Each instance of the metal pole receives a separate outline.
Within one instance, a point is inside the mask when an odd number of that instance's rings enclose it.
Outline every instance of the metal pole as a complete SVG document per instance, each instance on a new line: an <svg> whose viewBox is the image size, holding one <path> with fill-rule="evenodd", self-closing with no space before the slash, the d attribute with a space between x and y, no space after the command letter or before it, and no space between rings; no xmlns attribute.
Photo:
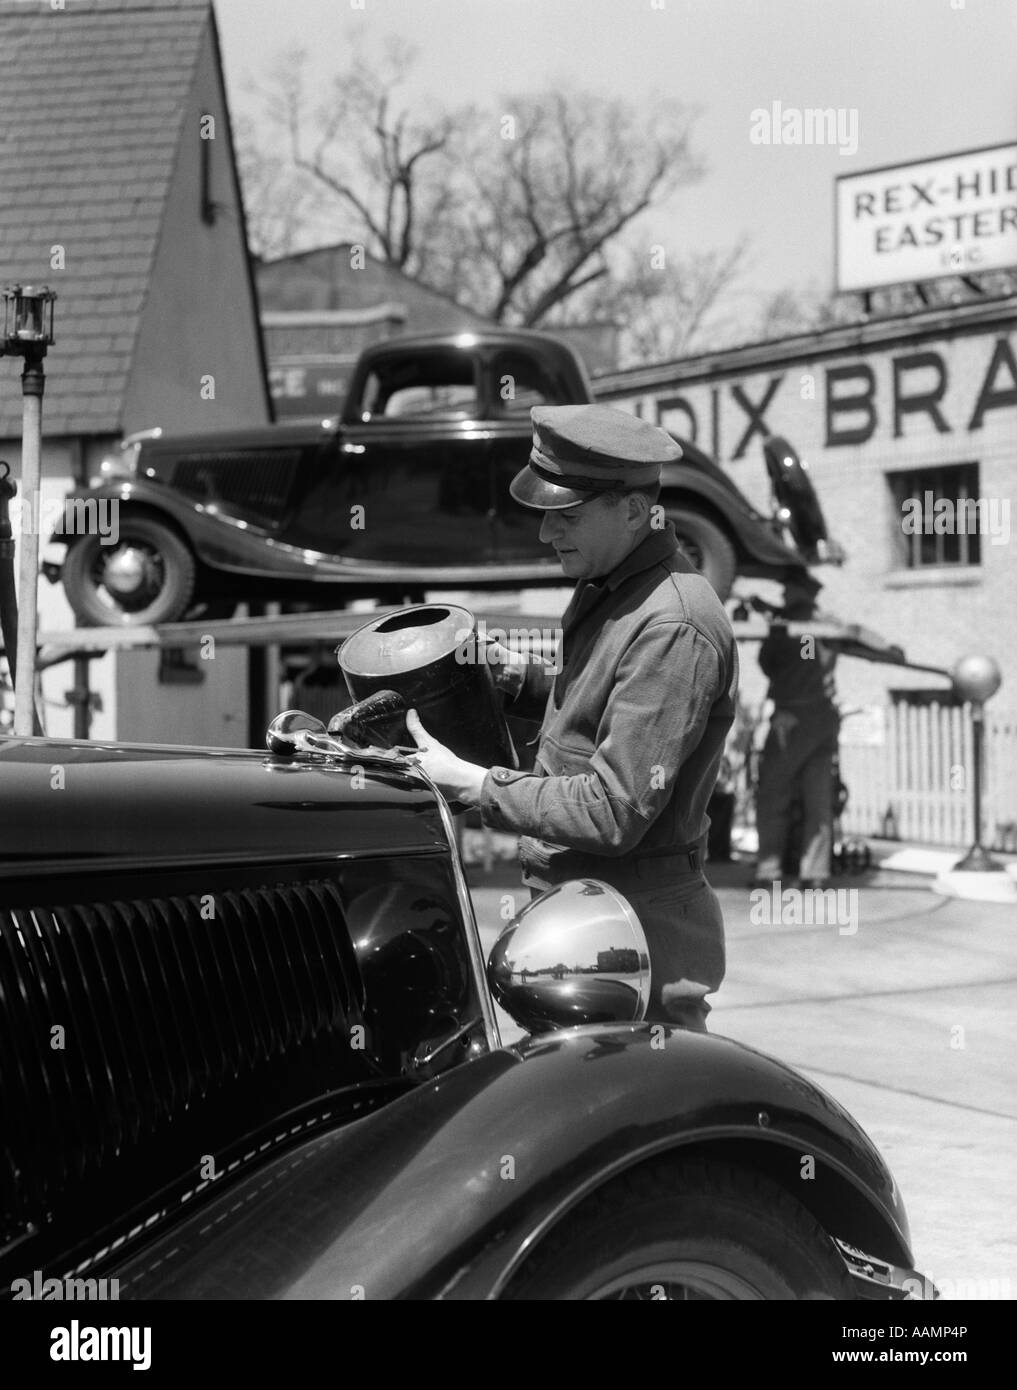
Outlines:
<svg viewBox="0 0 1017 1390"><path fill-rule="evenodd" d="M279 704L282 675L281 648L278 644L268 644L265 648L265 698L268 711L283 707ZM266 617L279 619L282 605L278 602L268 602L266 606Z"/></svg>
<svg viewBox="0 0 1017 1390"><path fill-rule="evenodd" d="M965 857L954 866L956 870L980 872L988 872L999 870L1003 867L982 844L982 782L984 747L984 704L980 701L973 701L971 711L972 724L973 790L973 834L974 842Z"/></svg>
<svg viewBox="0 0 1017 1390"><path fill-rule="evenodd" d="M246 732L246 746L252 748L258 747L259 742L258 735L260 729L268 723L269 717L267 705L265 647L249 647L247 663L248 726ZM246 608L251 617L264 617L264 604L249 602Z"/></svg>
<svg viewBox="0 0 1017 1390"><path fill-rule="evenodd" d="M973 849L978 852L982 852L982 829L981 824L982 802L983 721L983 705L977 701L972 708L973 766Z"/></svg>
<svg viewBox="0 0 1017 1390"><path fill-rule="evenodd" d="M18 737L31 737L35 730L35 685L37 646L37 608L41 470L41 414L44 377L41 357L30 355L26 357L22 378L23 400L23 429L21 482L22 504L22 532L19 556L19 612L14 732ZM33 524L25 524L30 516Z"/></svg>
<svg viewBox="0 0 1017 1390"><path fill-rule="evenodd" d="M68 697L73 707L73 735L75 739L87 740L91 734L93 696L90 686L92 660L88 655L78 654L73 657L73 687ZM89 480L83 440L79 436L73 443L73 480L76 487L87 488Z"/></svg>
<svg viewBox="0 0 1017 1390"><path fill-rule="evenodd" d="M73 659L74 685L70 694L74 715L74 738L84 740L90 738L92 702L92 693L90 689L90 676L91 660L86 656L76 655Z"/></svg>

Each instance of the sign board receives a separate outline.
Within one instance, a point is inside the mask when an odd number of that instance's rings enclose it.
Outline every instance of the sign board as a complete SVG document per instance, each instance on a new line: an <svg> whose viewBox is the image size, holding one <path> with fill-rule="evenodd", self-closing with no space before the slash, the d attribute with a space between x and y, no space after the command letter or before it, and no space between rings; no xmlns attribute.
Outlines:
<svg viewBox="0 0 1017 1390"><path fill-rule="evenodd" d="M836 180L836 288L840 293L944 277L1017 267L1017 144L1007 144L920 162L840 176Z"/></svg>
<svg viewBox="0 0 1017 1390"><path fill-rule="evenodd" d="M295 356L277 357L268 369L269 383L277 420L334 415L340 412L356 358L344 356Z"/></svg>

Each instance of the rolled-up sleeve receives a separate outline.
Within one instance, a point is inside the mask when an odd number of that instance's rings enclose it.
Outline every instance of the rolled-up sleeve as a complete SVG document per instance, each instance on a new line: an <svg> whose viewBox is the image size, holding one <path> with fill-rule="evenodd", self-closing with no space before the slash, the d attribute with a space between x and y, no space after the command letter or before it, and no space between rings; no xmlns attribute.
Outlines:
<svg viewBox="0 0 1017 1390"><path fill-rule="evenodd" d="M481 816L486 825L604 856L620 856L632 851L671 799L679 769L700 741L714 704L725 688L724 663L714 644L689 622L667 620L649 625L624 651L596 736L596 748L587 756L549 744L541 752L546 762L560 756L563 774L533 775L494 768L485 777L481 794ZM569 762L583 763L582 770L571 771Z"/></svg>

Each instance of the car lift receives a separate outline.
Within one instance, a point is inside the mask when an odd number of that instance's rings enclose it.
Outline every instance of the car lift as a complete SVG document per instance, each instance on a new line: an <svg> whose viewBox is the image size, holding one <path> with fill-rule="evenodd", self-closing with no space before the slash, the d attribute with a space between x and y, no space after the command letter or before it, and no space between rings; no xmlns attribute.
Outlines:
<svg viewBox="0 0 1017 1390"><path fill-rule="evenodd" d="M153 626L127 626L84 628L39 634L39 671L71 659L74 663L75 685L67 700L74 708L74 738L88 738L94 698L90 688L90 662L112 651L152 649L179 650L197 646L211 638L219 646L268 647L340 642L373 616L398 611L397 607L380 606L370 612L344 610L216 620L198 620ZM943 668L909 662L901 648L890 644L869 628L819 616L811 620L786 623L788 634L834 641L842 655L939 675L949 680L949 672ZM560 615L522 613L509 607L476 612L490 628L553 631L560 622ZM732 624L737 642L759 642L766 638L771 625L764 617L736 617Z"/></svg>

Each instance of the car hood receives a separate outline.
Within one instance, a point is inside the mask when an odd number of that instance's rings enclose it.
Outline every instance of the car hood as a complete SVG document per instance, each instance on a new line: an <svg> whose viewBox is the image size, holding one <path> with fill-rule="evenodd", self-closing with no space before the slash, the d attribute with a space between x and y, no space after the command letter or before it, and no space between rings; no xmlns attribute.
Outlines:
<svg viewBox="0 0 1017 1390"><path fill-rule="evenodd" d="M252 1167L306 1135L350 1121L497 1041L473 916L440 800L412 774L295 762L256 753L31 739L0 742L0 776L5 812L0 833L0 1131L0 1288L6 1255L36 1269L94 1259L96 1249L179 1214L196 1193L222 1173Z"/></svg>
<svg viewBox="0 0 1017 1390"><path fill-rule="evenodd" d="M410 771L337 766L279 757L266 753L146 745L86 743L52 739L0 739L0 760L5 816L0 842L0 879L50 873L71 874L82 869L169 866L176 864L318 860L377 854L447 852L447 843L434 793Z"/></svg>

